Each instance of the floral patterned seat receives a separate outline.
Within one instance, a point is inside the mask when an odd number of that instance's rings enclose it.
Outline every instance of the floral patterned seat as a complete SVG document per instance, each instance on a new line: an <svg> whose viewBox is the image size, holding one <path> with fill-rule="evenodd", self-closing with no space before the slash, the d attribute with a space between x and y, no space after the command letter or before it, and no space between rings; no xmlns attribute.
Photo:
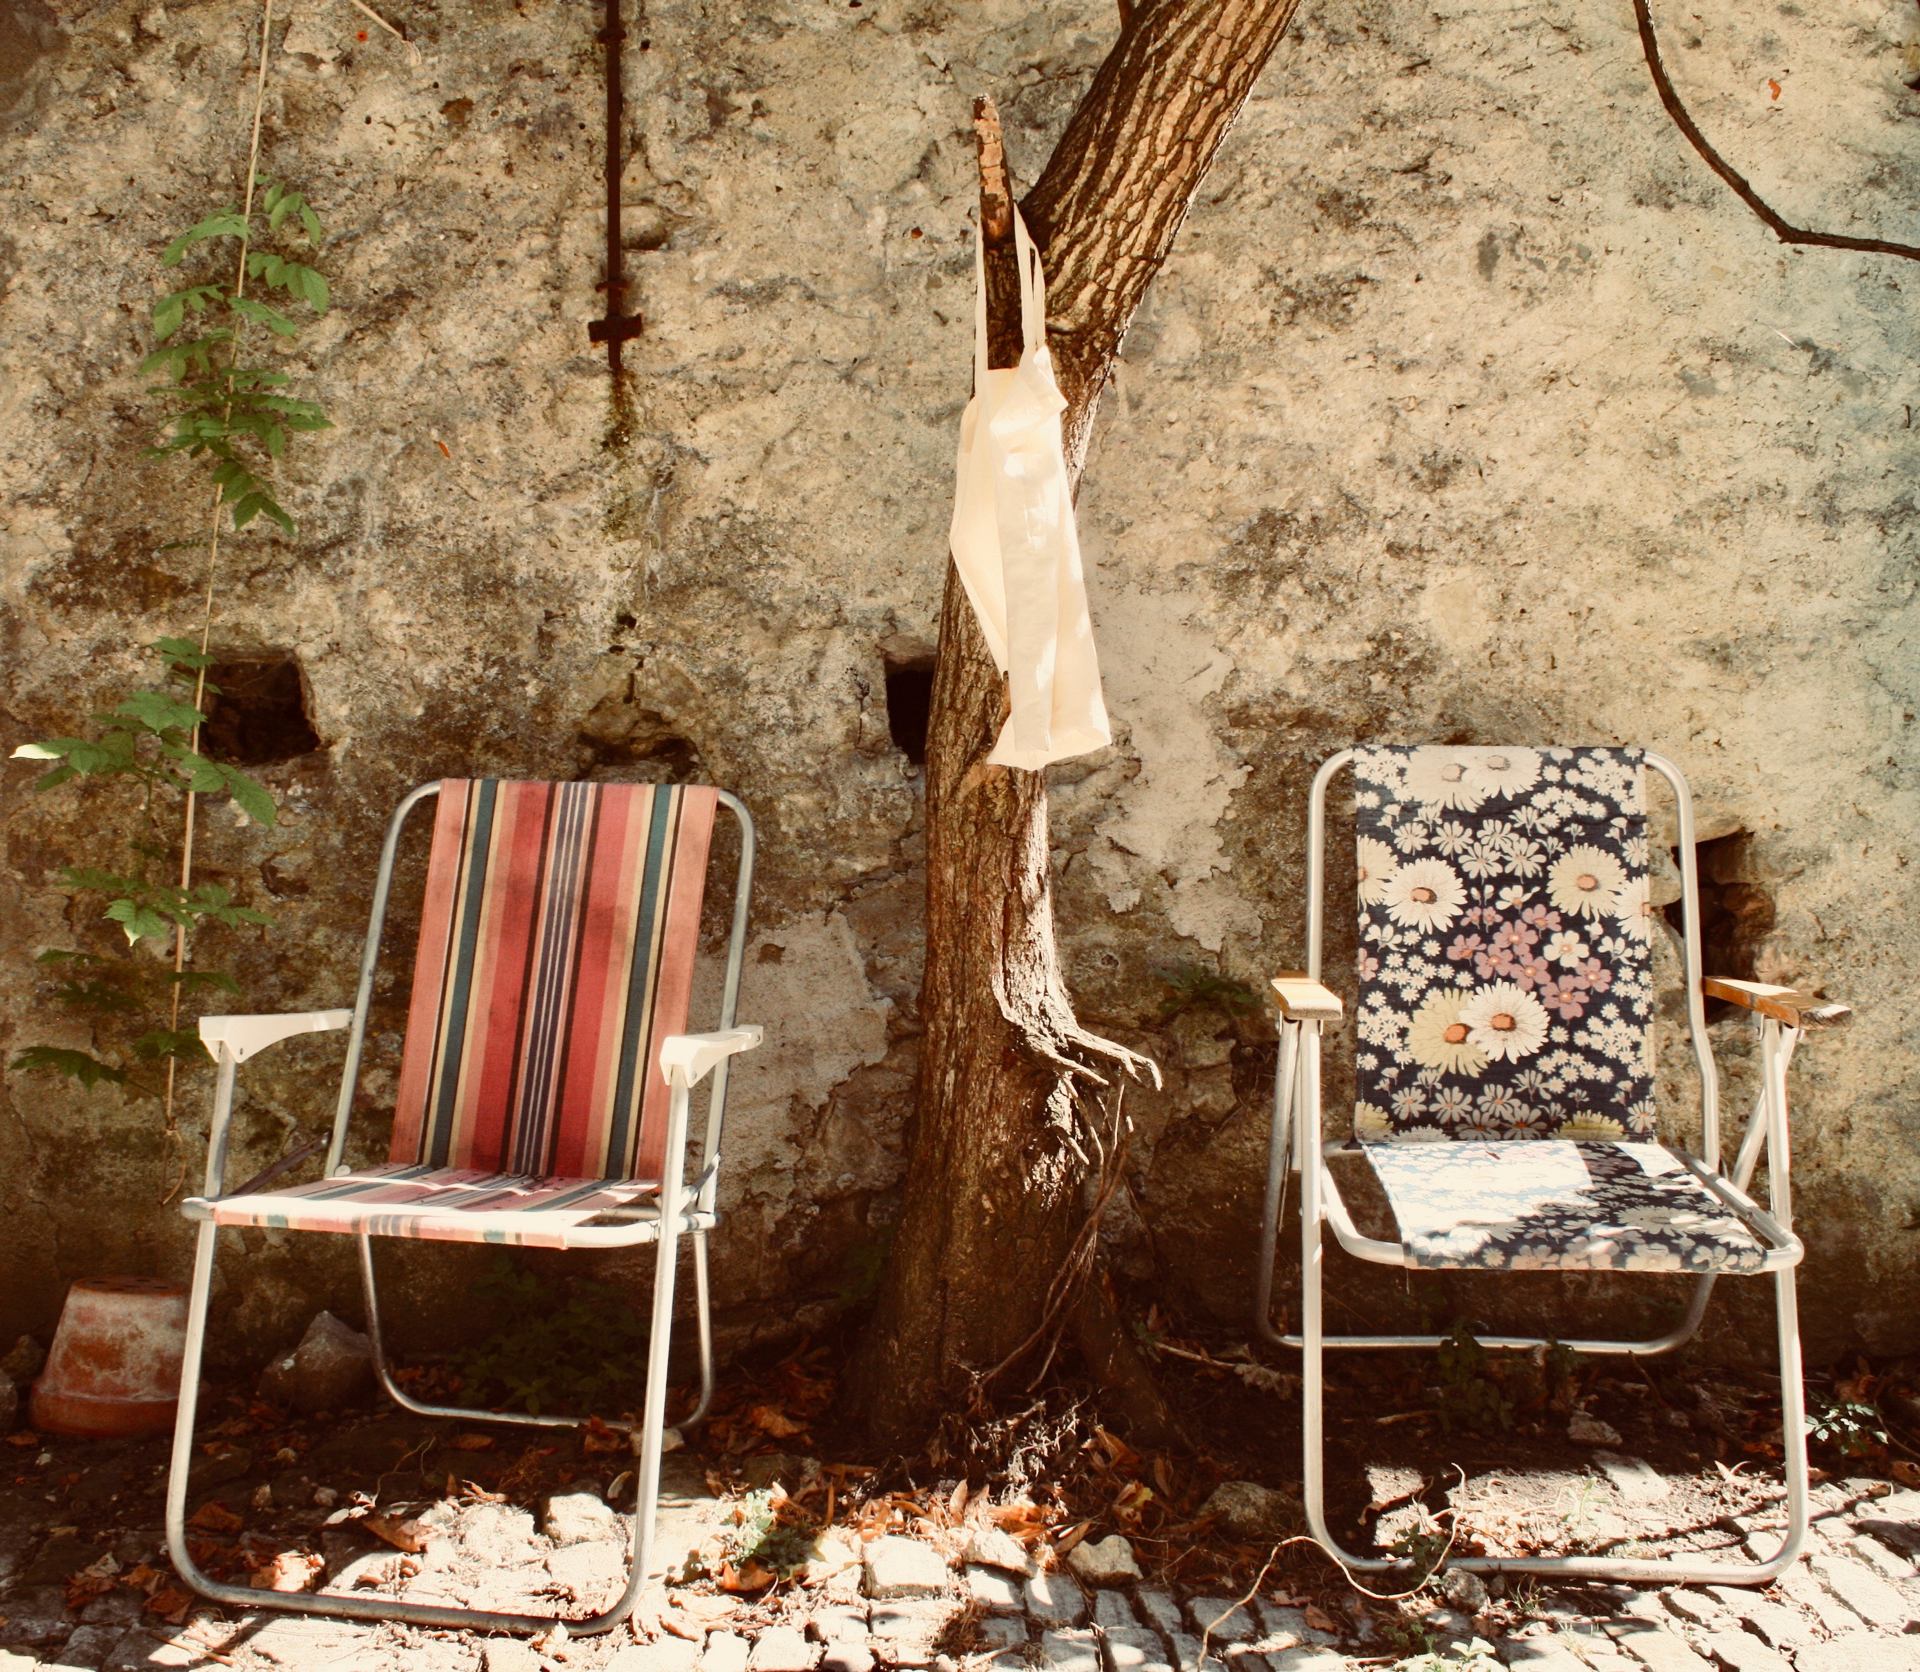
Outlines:
<svg viewBox="0 0 1920 1672"><path fill-rule="evenodd" d="M1422 1152L1418 1145L1367 1145L1367 1156L1389 1197L1409 1264L1428 1269L1486 1268L1521 1270L1625 1269L1674 1272L1759 1271L1769 1248L1668 1149L1657 1143L1461 1141Z"/></svg>
<svg viewBox="0 0 1920 1672"><path fill-rule="evenodd" d="M1656 1143L1652 1084L1652 932L1642 752L1635 749L1373 746L1354 754L1359 917L1355 1132L1390 1198L1410 1261L1421 1266L1758 1270L1767 1248L1676 1156ZM1450 1154L1405 1153L1440 1142Z"/></svg>

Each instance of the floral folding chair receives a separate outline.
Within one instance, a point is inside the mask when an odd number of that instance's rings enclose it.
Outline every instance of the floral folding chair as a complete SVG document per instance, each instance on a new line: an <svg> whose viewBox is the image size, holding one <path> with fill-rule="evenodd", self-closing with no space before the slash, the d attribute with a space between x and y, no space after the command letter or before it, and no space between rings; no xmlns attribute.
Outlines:
<svg viewBox="0 0 1920 1672"><path fill-rule="evenodd" d="M369 1595L283 1593L235 1586L210 1577L195 1561L188 1542L188 1473L217 1233L226 1226L355 1236L377 1371L388 1394L410 1412L565 1428L585 1419L483 1412L419 1402L396 1384L382 1341L373 1252L376 1237L569 1249L658 1244L641 1419L632 1433L640 1464L626 1589L601 1613L565 1621L572 1633L605 1631L630 1613L645 1583L656 1513L678 1248L693 1242L701 1395L685 1426L703 1418L714 1387L706 1240L713 1227L729 1058L760 1043L760 1028L734 1025L754 847L752 821L733 795L697 786L441 780L408 794L388 824L353 1008L291 1015L205 1017L199 1027L218 1070L204 1194L183 1204L199 1225L181 1395L166 1508L169 1551L182 1576L200 1593L232 1605L485 1630L538 1630L559 1617L405 1603ZM345 1062L324 1176L312 1184L223 1195L236 1067L287 1036L345 1028ZM437 800L388 1163L360 1169L342 1164L397 851L408 814ZM718 1032L686 1034L712 834L722 806L738 821L740 842ZM709 1080L699 1176L686 1179L692 1091Z"/></svg>
<svg viewBox="0 0 1920 1672"><path fill-rule="evenodd" d="M1327 1335L1322 1318L1322 1223L1359 1259L1412 1269L1645 1272L1691 1276L1690 1299L1676 1327L1650 1340L1568 1339L1580 1353L1651 1356L1672 1351L1694 1335L1719 1275L1769 1275L1776 1289L1789 1529L1778 1550L1760 1561L1599 1557L1455 1558L1459 1569L1661 1582L1765 1583L1795 1559L1807 1528L1807 1477L1794 1276L1803 1249L1791 1226L1786 1067L1805 1029L1844 1022L1848 1009L1792 989L1702 976L1692 808L1684 778L1668 760L1634 749L1375 746L1339 752L1319 769L1310 798L1307 971L1272 982L1281 1033L1256 1302L1256 1326L1269 1341L1303 1350L1305 1516L1316 1540L1348 1568L1379 1571L1393 1564L1343 1551L1325 1525L1323 1462L1323 1350L1437 1347L1437 1335ZM1687 1018L1703 1094L1698 1151L1687 1153L1658 1141L1652 1059L1653 935L1644 769L1668 782L1676 801ZM1341 1020L1342 1003L1321 981L1327 791L1335 774L1353 769L1358 917L1354 1138L1323 1143L1320 1097L1321 1033ZM1731 1168L1723 1167L1717 1078L1703 1010L1709 996L1746 1008L1759 1028L1761 1088ZM1289 1159L1301 1174L1302 1328L1283 1334L1271 1320L1273 1257ZM1398 1225L1394 1241L1362 1235L1343 1201L1329 1158L1355 1148L1372 1167ZM1530 1336L1481 1337L1486 1348L1525 1350L1548 1344ZM1761 1157L1767 1161L1768 1206L1747 1194Z"/></svg>

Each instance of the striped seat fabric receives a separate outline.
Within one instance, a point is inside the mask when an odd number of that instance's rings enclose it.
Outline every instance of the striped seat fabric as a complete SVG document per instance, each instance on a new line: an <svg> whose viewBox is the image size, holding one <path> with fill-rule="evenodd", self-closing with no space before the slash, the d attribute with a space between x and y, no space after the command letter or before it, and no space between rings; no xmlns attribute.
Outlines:
<svg viewBox="0 0 1920 1672"><path fill-rule="evenodd" d="M659 1187L647 1181L582 1180L391 1164L340 1175L299 1187L191 1204L220 1225L377 1235L425 1240L556 1248L570 1246L569 1232L598 1220L607 1223L644 1216L633 1211L652 1202Z"/></svg>
<svg viewBox="0 0 1920 1672"><path fill-rule="evenodd" d="M663 1040L686 1029L706 870L718 799L711 787L445 780L440 786L388 1165L338 1175L310 1185L187 1205L189 1213L228 1225L561 1247L574 1227L647 1201L657 1189L670 1093L658 1064Z"/></svg>
<svg viewBox="0 0 1920 1672"><path fill-rule="evenodd" d="M663 1039L685 1030L717 793L703 786L443 781L437 810L390 1156L393 1163L576 1178L656 1178L661 1161L669 1092L656 1064Z"/></svg>

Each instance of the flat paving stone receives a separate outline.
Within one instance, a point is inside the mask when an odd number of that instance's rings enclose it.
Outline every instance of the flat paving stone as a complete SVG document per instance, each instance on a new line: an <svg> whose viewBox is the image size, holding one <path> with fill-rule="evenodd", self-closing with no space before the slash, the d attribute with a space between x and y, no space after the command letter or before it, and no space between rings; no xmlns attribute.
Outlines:
<svg viewBox="0 0 1920 1672"><path fill-rule="evenodd" d="M1735 1628L1728 1627L1712 1631L1704 1637L1703 1643L1709 1653L1733 1672L1791 1672L1790 1664L1781 1654L1752 1633Z"/></svg>
<svg viewBox="0 0 1920 1672"><path fill-rule="evenodd" d="M694 1672L701 1658L702 1644L663 1632L645 1644L631 1643L623 1645L606 1664L603 1672Z"/></svg>
<svg viewBox="0 0 1920 1672"><path fill-rule="evenodd" d="M484 1643L481 1653L482 1672L540 1672L540 1659L529 1643L518 1639L497 1639Z"/></svg>
<svg viewBox="0 0 1920 1672"><path fill-rule="evenodd" d="M1501 1646L1500 1651L1509 1667L1527 1672L1590 1672L1589 1664L1579 1656L1568 1642L1555 1634L1509 1640Z"/></svg>
<svg viewBox="0 0 1920 1672"><path fill-rule="evenodd" d="M1025 1585L1018 1578L1004 1571L987 1566L975 1565L967 1568L963 1576L968 1594L988 1613L1019 1613L1023 1606Z"/></svg>
<svg viewBox="0 0 1920 1672"><path fill-rule="evenodd" d="M1266 1659L1273 1672L1347 1672L1348 1660L1336 1650L1322 1645L1302 1645L1267 1652Z"/></svg>
<svg viewBox="0 0 1920 1672"><path fill-rule="evenodd" d="M747 1639L732 1631L716 1631L709 1634L699 1664L700 1672L746 1672L750 1648Z"/></svg>
<svg viewBox="0 0 1920 1672"><path fill-rule="evenodd" d="M1205 1636L1211 1643L1249 1643L1259 1635L1259 1626L1250 1611L1231 1598L1200 1596L1190 1598L1186 1605L1187 1621L1194 1633Z"/></svg>
<svg viewBox="0 0 1920 1672"><path fill-rule="evenodd" d="M937 1644L961 1606L955 1599L911 1599L876 1606L871 1613L869 1646L879 1658L895 1666L926 1666L932 1661Z"/></svg>
<svg viewBox="0 0 1920 1672"><path fill-rule="evenodd" d="M1156 1588L1142 1588L1138 1594L1138 1606L1141 1616L1164 1635L1170 1637L1185 1630L1185 1623L1180 1607L1170 1593Z"/></svg>
<svg viewBox="0 0 1920 1672"><path fill-rule="evenodd" d="M1796 1672L1911 1672L1920 1660L1920 1644L1909 1639L1854 1631L1798 1652L1794 1661Z"/></svg>
<svg viewBox="0 0 1920 1672"><path fill-rule="evenodd" d="M1042 1626L1056 1629L1082 1626L1088 1618L1087 1598L1076 1582L1064 1574L1054 1572L1035 1574L1025 1585L1025 1612Z"/></svg>
<svg viewBox="0 0 1920 1672"><path fill-rule="evenodd" d="M1136 1625L1114 1627L1102 1631L1100 1639L1105 1672L1172 1672L1165 1644L1158 1633Z"/></svg>
<svg viewBox="0 0 1920 1672"><path fill-rule="evenodd" d="M818 1653L817 1647L807 1641L801 1631L790 1625L775 1625L761 1629L755 1636L747 1663L748 1672L810 1672Z"/></svg>
<svg viewBox="0 0 1920 1672"><path fill-rule="evenodd" d="M1913 1602L1862 1563L1837 1555L1817 1551L1808 1560L1808 1564L1821 1583L1848 1607L1872 1625L1886 1631L1903 1632L1920 1614Z"/></svg>
<svg viewBox="0 0 1920 1672"><path fill-rule="evenodd" d="M1685 1587L1677 1587L1661 1593L1661 1600L1669 1611L1686 1621L1703 1626L1715 1626L1725 1621L1726 1609L1706 1593Z"/></svg>
<svg viewBox="0 0 1920 1672"><path fill-rule="evenodd" d="M1645 1620L1628 1619L1608 1623L1608 1634L1629 1654L1657 1672L1714 1672L1712 1664L1697 1654L1674 1629Z"/></svg>
<svg viewBox="0 0 1920 1672"><path fill-rule="evenodd" d="M992 1617L978 1621L975 1628L978 1652L994 1653L1023 1647L1028 1641L1028 1626L1024 1617L1016 1615Z"/></svg>
<svg viewBox="0 0 1920 1672"><path fill-rule="evenodd" d="M1101 1652L1097 1638L1091 1631L1054 1630L1045 1632L1040 1639L1041 1664L1058 1672L1103 1672Z"/></svg>
<svg viewBox="0 0 1920 1672"><path fill-rule="evenodd" d="M1820 1641L1820 1635L1813 1622L1800 1613L1770 1598L1746 1590L1730 1587L1713 1587L1712 1594L1735 1616L1772 1647L1789 1652Z"/></svg>
<svg viewBox="0 0 1920 1672"><path fill-rule="evenodd" d="M1097 1591L1093 1599L1093 1620L1095 1625L1104 1630L1125 1630L1139 1628L1139 1620L1130 1597L1123 1590L1110 1588Z"/></svg>
<svg viewBox="0 0 1920 1672"><path fill-rule="evenodd" d="M874 1655L864 1640L859 1642L838 1640L829 1642L824 1646L817 1672L871 1672L876 1663Z"/></svg>
<svg viewBox="0 0 1920 1672"><path fill-rule="evenodd" d="M809 1635L822 1642L847 1641L864 1642L868 1637L869 1608L859 1604L838 1604L815 1610L808 1619L807 1628Z"/></svg>
<svg viewBox="0 0 1920 1672"><path fill-rule="evenodd" d="M1255 1599L1254 1605L1260 1622L1263 1639L1286 1639L1284 1646L1335 1644L1335 1635L1308 1625L1304 1609Z"/></svg>

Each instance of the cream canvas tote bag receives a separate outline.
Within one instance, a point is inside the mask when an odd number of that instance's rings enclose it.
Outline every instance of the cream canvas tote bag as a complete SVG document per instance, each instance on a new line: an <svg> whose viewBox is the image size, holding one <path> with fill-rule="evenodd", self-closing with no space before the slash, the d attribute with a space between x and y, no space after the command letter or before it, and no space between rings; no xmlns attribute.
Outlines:
<svg viewBox="0 0 1920 1672"><path fill-rule="evenodd" d="M1111 732L1101 690L1065 458L1060 415L1067 407L1053 374L1045 336L1045 279L1036 249L1016 209L1014 227L1021 291L1022 354L1015 368L988 369L984 256L976 233L976 324L974 392L963 417L956 467L956 496L950 534L952 555L995 663L1009 679L1011 712L988 759L993 764L1033 769L1110 744Z"/></svg>

